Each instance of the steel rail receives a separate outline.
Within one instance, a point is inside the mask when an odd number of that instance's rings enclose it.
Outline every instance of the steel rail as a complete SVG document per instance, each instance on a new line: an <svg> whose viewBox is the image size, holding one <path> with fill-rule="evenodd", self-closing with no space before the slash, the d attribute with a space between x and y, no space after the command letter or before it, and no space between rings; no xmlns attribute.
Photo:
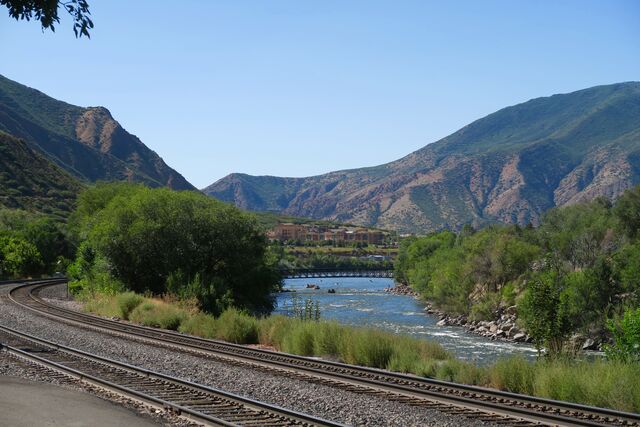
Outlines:
<svg viewBox="0 0 640 427"><path fill-rule="evenodd" d="M534 422L550 422L563 425L590 426L615 425L640 425L640 415L608 409L564 402L437 380L333 362L316 360L300 356L249 348L240 345L188 336L175 332L117 322L51 305L34 296L33 293L49 283L40 283L27 290L28 305L15 299L14 292L34 284L21 285L10 292L14 302L37 312L97 330L107 329L113 333L127 335L171 346L242 359L252 363L275 366L282 369L295 370L324 379L351 383L412 397L473 408L493 414L500 414Z"/></svg>
<svg viewBox="0 0 640 427"><path fill-rule="evenodd" d="M35 343L39 348L28 351L14 346L0 343L0 348L17 356L37 363L106 389L148 404L170 410L178 415L210 425L235 426L248 424L255 425L342 426L339 424L309 415L261 402L217 389L99 356L48 341L14 329L0 326L0 331L27 343ZM210 410L213 404L224 402L224 412L231 413L216 416L205 413L202 409ZM86 369L89 365L95 366L100 365L103 372L105 366L109 366L109 378ZM85 371L77 367L78 361L84 362ZM199 402L196 406L187 404L188 399ZM137 384L142 390L133 388L130 384ZM137 383L133 382L131 374L135 375ZM159 397L161 390L167 397ZM194 396L185 399L185 394ZM65 362L76 367L66 366ZM225 417L234 420L229 422ZM150 382L153 387L145 384ZM239 417L242 421L236 422Z"/></svg>

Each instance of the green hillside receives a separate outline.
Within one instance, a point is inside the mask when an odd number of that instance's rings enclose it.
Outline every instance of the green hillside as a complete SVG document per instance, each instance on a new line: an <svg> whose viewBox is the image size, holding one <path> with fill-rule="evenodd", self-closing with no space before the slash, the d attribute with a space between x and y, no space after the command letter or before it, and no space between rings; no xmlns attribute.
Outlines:
<svg viewBox="0 0 640 427"><path fill-rule="evenodd" d="M79 181L51 162L45 157L31 148L23 141L17 139L3 132L0 132L0 206L11 208L17 208L29 211L36 211L64 217L73 209L77 193L84 187Z"/></svg>
<svg viewBox="0 0 640 427"><path fill-rule="evenodd" d="M41 92L0 76L0 130L24 140L32 147L40 151L65 170L83 180L94 182L100 180L123 180L144 183L152 187L167 186L177 190L194 189L180 174L171 168L153 151L146 146L136 137L128 132L113 118L108 110L102 107L81 108L52 98Z"/></svg>

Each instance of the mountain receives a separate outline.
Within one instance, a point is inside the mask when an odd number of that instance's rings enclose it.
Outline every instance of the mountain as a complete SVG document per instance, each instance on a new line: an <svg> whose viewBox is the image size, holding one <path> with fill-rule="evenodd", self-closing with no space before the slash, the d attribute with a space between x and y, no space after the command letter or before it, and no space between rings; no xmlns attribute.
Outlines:
<svg viewBox="0 0 640 427"><path fill-rule="evenodd" d="M31 211L37 211L60 216L66 216L73 208L77 194L83 186L79 181L51 162L48 158L31 148L25 142L0 131L0 206L8 208L18 208Z"/></svg>
<svg viewBox="0 0 640 427"><path fill-rule="evenodd" d="M107 109L102 107L81 108L52 98L36 90L0 76L0 130L26 141L30 147L42 153L71 174L82 180L92 182L99 180L124 180L141 182L153 187L166 186L177 190L195 189L180 174L165 164L161 157L147 147L135 136L129 133L115 120Z"/></svg>
<svg viewBox="0 0 640 427"><path fill-rule="evenodd" d="M640 82L630 82L590 88L571 93L539 98L500 110L468 125L453 134L393 162L374 167L341 171L305 178L288 178L232 174L203 189L206 194L250 210L274 211L284 214L348 222L409 232L421 233L444 228L458 229L467 222L476 225L491 222L536 224L544 212L550 208L603 196L614 198L627 188L640 182Z"/></svg>

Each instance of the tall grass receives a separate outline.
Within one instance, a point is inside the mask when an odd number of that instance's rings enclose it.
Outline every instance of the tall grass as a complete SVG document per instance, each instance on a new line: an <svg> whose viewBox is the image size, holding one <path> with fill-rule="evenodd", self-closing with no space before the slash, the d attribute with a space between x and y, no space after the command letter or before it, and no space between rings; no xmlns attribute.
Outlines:
<svg viewBox="0 0 640 427"><path fill-rule="evenodd" d="M521 357L502 358L490 366L480 367L470 363L457 360L438 344L405 336L397 335L376 330L345 326L333 321L310 321L276 315L257 319L235 309L228 309L218 318L199 312L190 304L174 303L170 298L158 299L144 298L131 293L115 295L96 294L86 302L85 309L105 316L117 316L146 325L171 329L207 338L215 338L241 344L263 344L285 352L324 358L473 385L487 386L509 391L640 413L640 364L601 360L595 361L545 360L531 362Z"/></svg>
<svg viewBox="0 0 640 427"><path fill-rule="evenodd" d="M144 301L143 297L133 292L125 292L116 296L116 303L118 307L120 314L121 318L128 320L129 318L129 314Z"/></svg>
<svg viewBox="0 0 640 427"><path fill-rule="evenodd" d="M134 309L129 315L129 319L134 322L147 326L157 327L172 330L178 330L182 322L188 317L188 313L185 311L160 301L152 301L144 301Z"/></svg>

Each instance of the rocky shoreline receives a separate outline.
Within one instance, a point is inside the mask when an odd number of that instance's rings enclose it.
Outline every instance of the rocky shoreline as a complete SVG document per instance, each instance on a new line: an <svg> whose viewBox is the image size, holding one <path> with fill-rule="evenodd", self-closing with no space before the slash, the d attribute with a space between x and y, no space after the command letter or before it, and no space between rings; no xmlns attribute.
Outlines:
<svg viewBox="0 0 640 427"><path fill-rule="evenodd" d="M512 342L529 343L533 341L531 336L529 336L525 330L516 324L517 318L517 306L512 306L499 310L494 314L494 320L471 320L465 315L454 315L434 308L431 303L427 301L424 311L429 314L439 317L438 326L457 326L462 327L475 334L494 340L499 340ZM592 350L597 351L602 349L603 342L596 337L589 337L579 334L574 334L571 338L571 344L573 348L584 350ZM412 296L417 299L420 297L418 293L405 284L397 283L393 287L387 288L383 291L396 295Z"/></svg>

